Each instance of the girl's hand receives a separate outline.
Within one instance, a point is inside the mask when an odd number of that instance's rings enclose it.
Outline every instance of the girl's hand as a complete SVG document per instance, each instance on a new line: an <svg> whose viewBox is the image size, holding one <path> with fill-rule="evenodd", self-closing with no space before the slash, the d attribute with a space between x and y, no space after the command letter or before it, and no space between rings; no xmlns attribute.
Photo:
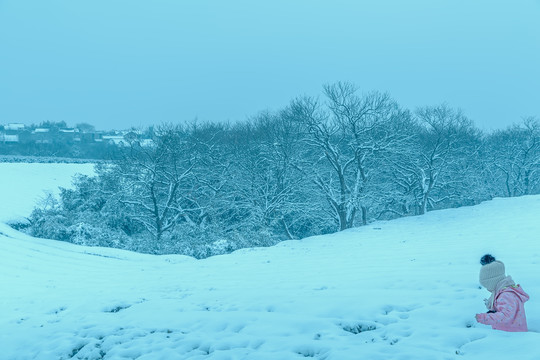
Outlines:
<svg viewBox="0 0 540 360"><path fill-rule="evenodd" d="M480 323L485 323L485 314L476 314L475 317L476 321Z"/></svg>

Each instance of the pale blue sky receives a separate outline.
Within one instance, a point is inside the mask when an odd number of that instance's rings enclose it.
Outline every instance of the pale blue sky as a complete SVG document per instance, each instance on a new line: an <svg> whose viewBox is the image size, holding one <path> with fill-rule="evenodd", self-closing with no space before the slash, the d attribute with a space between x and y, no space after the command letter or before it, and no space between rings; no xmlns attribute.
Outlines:
<svg viewBox="0 0 540 360"><path fill-rule="evenodd" d="M444 103L460 108L481 127L487 129L504 127L529 115L540 116L540 0L534 0L423 0L324 1L292 0L252 1L243 0L146 0L0 0L0 122L38 123L45 120L65 121L69 124L88 122L101 129L120 128L195 119L238 121L265 109L275 110L286 106L290 99L299 95L320 95L323 83L351 80L363 91L385 90L406 108Z"/></svg>

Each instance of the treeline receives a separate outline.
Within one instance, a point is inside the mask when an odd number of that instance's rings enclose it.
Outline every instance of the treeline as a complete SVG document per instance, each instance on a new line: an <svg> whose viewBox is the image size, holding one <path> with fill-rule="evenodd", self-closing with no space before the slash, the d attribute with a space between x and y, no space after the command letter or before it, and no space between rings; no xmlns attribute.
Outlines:
<svg viewBox="0 0 540 360"><path fill-rule="evenodd" d="M41 161L46 162L51 158L62 158L66 161L72 161L77 162L77 159L94 160L109 160L118 158L118 146L111 143L81 143L68 140L61 140L59 141L52 141L49 143L38 143L34 142L22 143L12 143L0 142L0 155L3 161L11 162L20 159L29 158L31 162Z"/></svg>
<svg viewBox="0 0 540 360"><path fill-rule="evenodd" d="M270 245L280 241L333 232L367 224L375 220L423 214L430 210L471 205L496 197L516 196L540 193L540 121L531 117L504 130L484 134L462 113L445 105L421 108L413 112L401 107L387 94L377 93L360 94L351 83L339 83L325 86L323 99L304 97L293 100L284 110L262 113L243 123L229 124L222 123L179 125L166 125L154 130L154 144L143 148L135 141L122 152L121 160L97 166L97 177L78 177L73 190L63 189L59 201L52 200L31 214L32 235L90 245L110 246L151 253L181 253L201 258L245 247Z"/></svg>

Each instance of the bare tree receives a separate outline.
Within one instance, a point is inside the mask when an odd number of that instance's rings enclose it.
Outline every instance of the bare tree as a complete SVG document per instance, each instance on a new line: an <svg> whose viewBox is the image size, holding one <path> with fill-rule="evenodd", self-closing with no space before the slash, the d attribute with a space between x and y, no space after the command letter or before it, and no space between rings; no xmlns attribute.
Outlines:
<svg viewBox="0 0 540 360"><path fill-rule="evenodd" d="M456 199L467 185L468 175L474 170L471 166L471 161L479 151L480 143L480 134L471 121L459 111L452 109L445 105L440 106L419 108L416 113L418 124L416 128L416 136L410 144L409 151L402 153L401 157L393 161L393 170L395 182L401 190L413 203L414 213L423 214L438 204ZM412 209L405 202L403 211L408 212Z"/></svg>
<svg viewBox="0 0 540 360"><path fill-rule="evenodd" d="M224 213L228 211L229 203L228 194L231 184L231 168L233 160L230 155L227 142L230 129L229 124L207 123L201 124L193 123L188 128L191 153L193 165L191 187L184 193L184 198L192 210L191 224L203 229L207 224L221 222Z"/></svg>
<svg viewBox="0 0 540 360"><path fill-rule="evenodd" d="M317 157L313 171L313 180L326 199L341 231L354 226L359 213L363 225L368 222L368 210L377 196L370 190L380 163L384 158L382 154L392 148L396 142L400 140L400 135L389 131L393 123L406 115L388 95L375 92L360 96L354 86L348 83L338 83L323 87L328 101L325 108L319 101L309 98L296 99L291 105L291 110L305 125L307 135L305 139L306 144L313 149Z"/></svg>
<svg viewBox="0 0 540 360"><path fill-rule="evenodd" d="M489 161L491 168L493 180L499 184L499 194L510 197L531 194L540 192L540 121L532 116L523 120L521 124L512 126L505 130L496 131L488 137L487 141Z"/></svg>
<svg viewBox="0 0 540 360"><path fill-rule="evenodd" d="M299 172L297 164L301 159L301 149L303 145L300 140L301 136L299 129L301 125L283 112L277 113L264 112L244 123L235 125L233 132L235 137L234 146L234 168L235 180L232 184L234 197L231 202L233 206L242 216L244 222L254 228L260 227L270 230L277 236L284 236L289 239L298 238L310 232L303 226L310 223L310 214L314 215L312 210L313 206L304 195L306 181Z"/></svg>
<svg viewBox="0 0 540 360"><path fill-rule="evenodd" d="M188 209L183 208L182 195L183 187L192 175L193 163L193 157L186 146L186 142L179 127L163 127L158 130L154 146L142 146L137 142L132 142L130 147L124 153L124 157L114 169L117 175L117 179L122 182L122 192L119 200L131 210L131 217L143 225L148 232L155 238L158 247L164 233L169 230L181 219L188 222L192 221Z"/></svg>

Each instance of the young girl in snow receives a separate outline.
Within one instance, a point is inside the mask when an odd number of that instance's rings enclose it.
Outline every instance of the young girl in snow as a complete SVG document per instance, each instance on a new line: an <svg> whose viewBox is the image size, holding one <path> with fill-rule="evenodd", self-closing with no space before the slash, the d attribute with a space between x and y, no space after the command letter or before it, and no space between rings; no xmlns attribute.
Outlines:
<svg viewBox="0 0 540 360"><path fill-rule="evenodd" d="M527 331L527 325L524 304L529 298L520 286L515 284L511 277L505 275L505 267L503 263L497 260L492 256L488 254L482 257L480 261L482 265L479 278L481 285L491 292L491 297L485 300L488 313L476 314L476 320L480 323L490 325L495 329L514 332Z"/></svg>

